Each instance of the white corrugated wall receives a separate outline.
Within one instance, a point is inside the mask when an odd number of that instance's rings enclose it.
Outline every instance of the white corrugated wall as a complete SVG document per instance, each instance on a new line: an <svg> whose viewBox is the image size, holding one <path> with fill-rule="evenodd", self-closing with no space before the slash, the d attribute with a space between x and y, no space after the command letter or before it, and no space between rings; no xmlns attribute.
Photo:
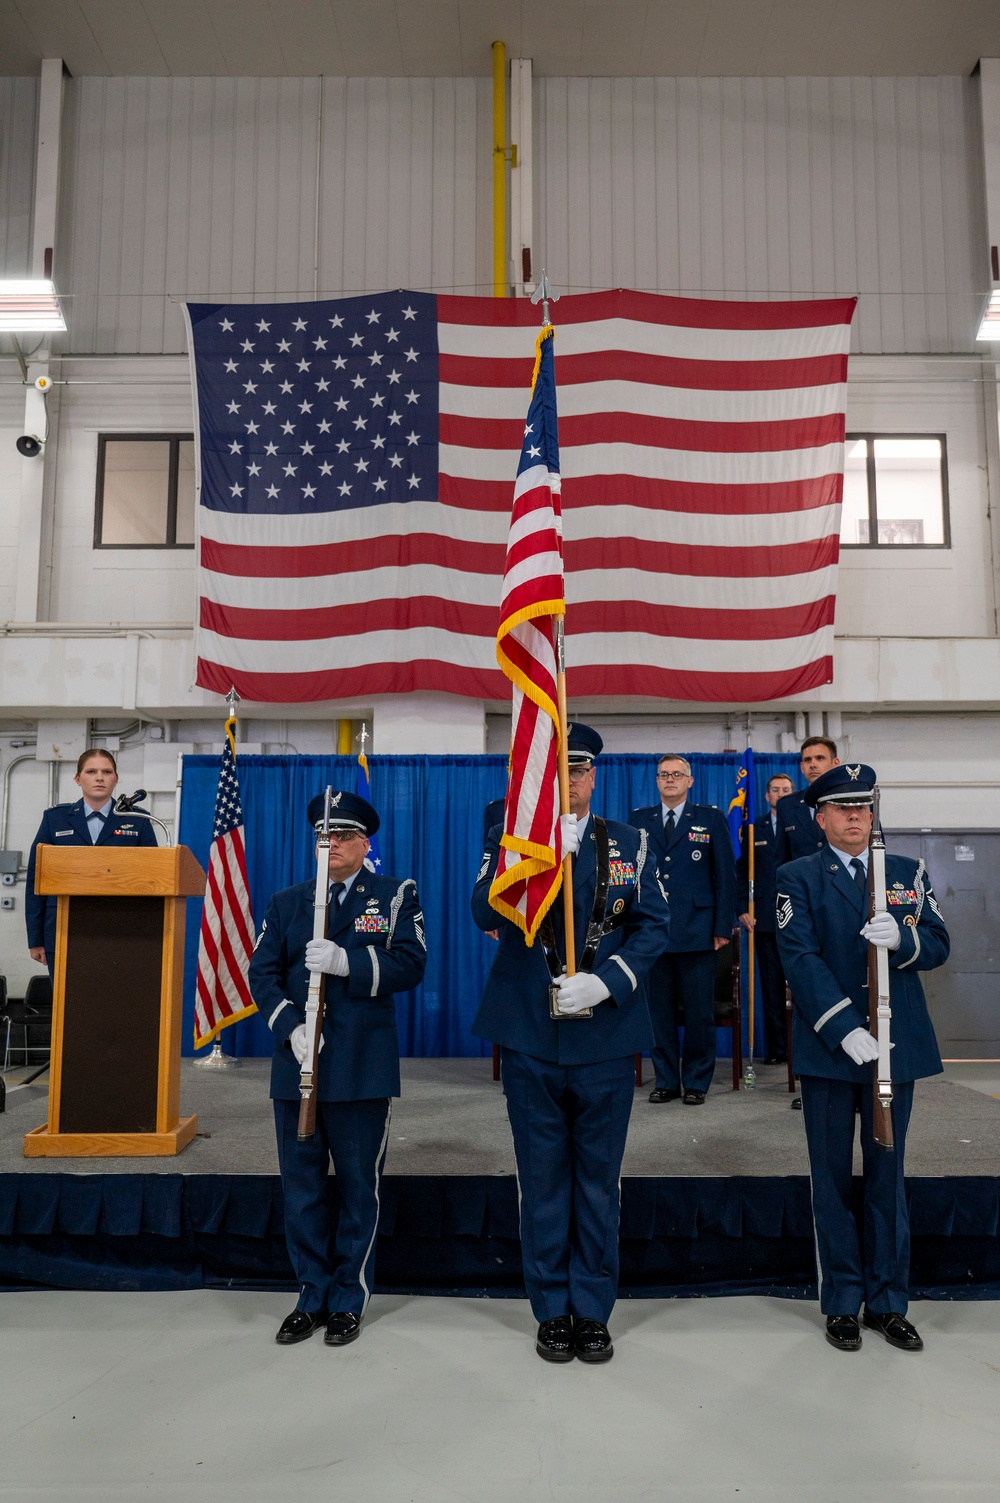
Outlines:
<svg viewBox="0 0 1000 1503"><path fill-rule="evenodd" d="M541 79L535 85L537 199L535 260L566 291L624 285L689 295L770 297L861 293L853 348L865 352L922 353L972 349L988 272L975 120L976 82L947 78Z"/></svg>
<svg viewBox="0 0 1000 1503"><path fill-rule="evenodd" d="M490 275L490 83L472 79L158 79L87 78L67 83L66 172L64 178L65 282L73 291L71 344L74 352L161 352L184 348L181 318L171 299L333 296L397 286L484 291Z"/></svg>
<svg viewBox="0 0 1000 1503"><path fill-rule="evenodd" d="M30 274L31 227L37 120L37 79L21 77L0 77L0 277L14 278Z"/></svg>

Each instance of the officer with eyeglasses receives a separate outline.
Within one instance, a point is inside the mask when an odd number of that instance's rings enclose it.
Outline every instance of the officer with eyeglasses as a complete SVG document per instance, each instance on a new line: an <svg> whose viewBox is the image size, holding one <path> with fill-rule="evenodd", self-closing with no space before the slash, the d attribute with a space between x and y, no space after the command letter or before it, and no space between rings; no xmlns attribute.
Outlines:
<svg viewBox="0 0 1000 1503"><path fill-rule="evenodd" d="M736 875L734 854L726 820L716 807L693 804L688 797L693 784L690 763L680 754L666 754L659 759L657 777L659 804L632 812L628 823L648 833L651 851L656 857L671 911L669 943L649 974L647 996L655 1042L651 1052L656 1082L648 1100L656 1105L682 1098L685 1105L703 1104L712 1081L716 1055L714 1009L716 953L731 937L736 915ZM680 1003L684 1010L683 1060L681 1049L677 1011Z"/></svg>
<svg viewBox="0 0 1000 1503"><path fill-rule="evenodd" d="M414 988L422 979L426 963L424 925L415 883L371 872L363 864L380 821L371 803L350 790L333 793L330 834L327 938L313 940L315 883L311 880L276 893L270 901L249 970L251 993L274 1038L271 1085L285 1213L286 1242L299 1287L298 1305L280 1326L276 1339L282 1346L297 1343L325 1323L327 1345L342 1346L356 1340L373 1286L380 1182L387 1144L392 1098L401 1094L394 991ZM309 1140L297 1141L301 1066L306 1054L305 1008L311 971L325 972L325 1013L318 1067L316 1134ZM339 1196L339 1216L331 1217L328 1196L329 1159L333 1159ZM309 825L322 829L325 799L319 794L308 805Z"/></svg>

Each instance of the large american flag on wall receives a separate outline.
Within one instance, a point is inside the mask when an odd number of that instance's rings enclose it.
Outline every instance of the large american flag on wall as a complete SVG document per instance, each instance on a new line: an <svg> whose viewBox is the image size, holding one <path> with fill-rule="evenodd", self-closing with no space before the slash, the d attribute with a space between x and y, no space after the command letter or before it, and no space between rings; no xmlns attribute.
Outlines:
<svg viewBox="0 0 1000 1503"><path fill-rule="evenodd" d="M520 451L539 315L525 301L395 292L296 304L186 305L195 375L199 462L197 683L263 702L299 702L426 690L499 700L510 694L493 656L512 490ZM855 300L744 303L618 291L561 298L557 306L569 693L751 703L802 692L831 681L849 334Z"/></svg>

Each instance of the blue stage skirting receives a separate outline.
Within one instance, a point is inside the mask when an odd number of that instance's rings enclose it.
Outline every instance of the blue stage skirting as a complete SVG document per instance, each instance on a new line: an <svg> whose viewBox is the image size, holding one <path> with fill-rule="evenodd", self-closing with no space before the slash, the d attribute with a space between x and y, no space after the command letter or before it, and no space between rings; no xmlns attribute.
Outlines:
<svg viewBox="0 0 1000 1503"><path fill-rule="evenodd" d="M208 1287L294 1289L284 1243L281 1181L271 1176L44 1174L0 1174L0 1289L174 1290ZM622 1181L621 1293L638 1297L768 1294L814 1299L816 1286L808 1178L796 1177L633 1178ZM377 1271L380 1291L518 1296L522 1294L516 1181L508 1176L389 1177L383 1183ZM908 1182L913 1240L911 1291L915 1298L1000 1298L1000 1179L988 1177L916 1178Z"/></svg>

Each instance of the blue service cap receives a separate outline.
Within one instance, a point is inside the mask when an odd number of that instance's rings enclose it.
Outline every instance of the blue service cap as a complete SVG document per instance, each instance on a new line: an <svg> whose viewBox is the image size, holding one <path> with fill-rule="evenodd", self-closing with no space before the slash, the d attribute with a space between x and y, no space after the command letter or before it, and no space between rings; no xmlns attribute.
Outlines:
<svg viewBox="0 0 1000 1503"><path fill-rule="evenodd" d="M568 726L567 744L568 760L570 766L583 766L594 761L603 750L603 739L596 730L580 722L571 722Z"/></svg>
<svg viewBox="0 0 1000 1503"><path fill-rule="evenodd" d="M331 804L330 829L336 831L356 830L370 837L379 829L380 823L379 815L369 802L355 793L345 790L333 790ZM308 822L317 830L322 830L325 805L325 793L317 795L310 800L307 811Z"/></svg>
<svg viewBox="0 0 1000 1503"><path fill-rule="evenodd" d="M877 777L873 768L865 764L844 764L835 766L824 773L811 784L803 794L803 803L815 808L828 803L843 805L872 804Z"/></svg>

